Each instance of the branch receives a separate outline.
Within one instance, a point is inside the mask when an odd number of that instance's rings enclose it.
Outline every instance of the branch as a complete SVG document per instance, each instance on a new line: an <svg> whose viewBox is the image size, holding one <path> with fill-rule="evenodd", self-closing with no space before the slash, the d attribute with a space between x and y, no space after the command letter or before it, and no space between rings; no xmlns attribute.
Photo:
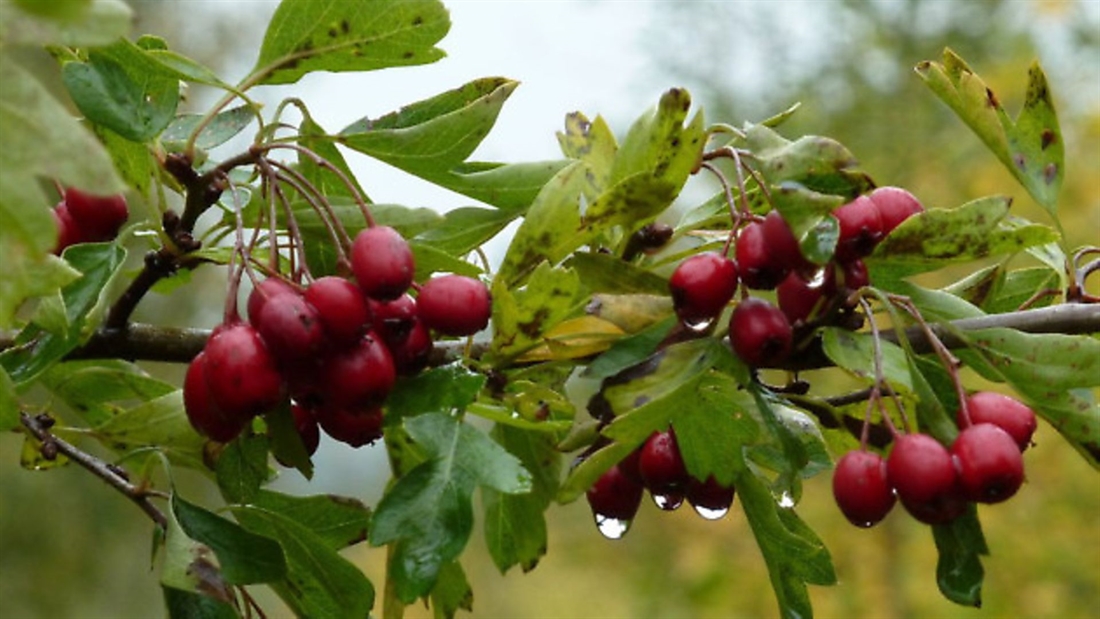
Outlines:
<svg viewBox="0 0 1100 619"><path fill-rule="evenodd" d="M45 414L33 416L25 412L20 412L20 422L37 439L42 442L42 455L49 459L56 458L56 454L62 454L103 480L128 498L140 508L162 529L166 529L168 524L166 516L149 500L150 494L147 490L130 483L124 471L79 449L73 445L51 433L49 429L54 423L54 419Z"/></svg>

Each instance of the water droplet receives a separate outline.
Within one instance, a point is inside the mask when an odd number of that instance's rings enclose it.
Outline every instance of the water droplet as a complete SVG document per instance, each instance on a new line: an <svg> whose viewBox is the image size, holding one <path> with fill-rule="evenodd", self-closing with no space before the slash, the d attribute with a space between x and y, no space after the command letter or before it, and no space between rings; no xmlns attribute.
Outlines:
<svg viewBox="0 0 1100 619"><path fill-rule="evenodd" d="M621 539L628 531L632 521L608 517L596 514L595 519L597 528L605 538L614 540Z"/></svg>
<svg viewBox="0 0 1100 619"><path fill-rule="evenodd" d="M652 498L656 506L661 509L667 511L671 511L675 510L681 506L684 500L684 496L681 494L651 494Z"/></svg>
<svg viewBox="0 0 1100 619"><path fill-rule="evenodd" d="M709 318L684 320L683 323L688 330L694 333L701 333L709 330L715 321L714 317L707 317Z"/></svg>
<svg viewBox="0 0 1100 619"><path fill-rule="evenodd" d="M795 502L791 496L788 492L784 491L781 495L778 503L780 507L787 508L792 508L795 506Z"/></svg>
<svg viewBox="0 0 1100 619"><path fill-rule="evenodd" d="M727 514L730 508L725 508L715 509L694 505L695 511L703 518L707 520L716 520L721 518Z"/></svg>
<svg viewBox="0 0 1100 619"><path fill-rule="evenodd" d="M824 285L826 280L826 269L831 267L823 267L816 270L811 278L806 283L808 288L816 289Z"/></svg>

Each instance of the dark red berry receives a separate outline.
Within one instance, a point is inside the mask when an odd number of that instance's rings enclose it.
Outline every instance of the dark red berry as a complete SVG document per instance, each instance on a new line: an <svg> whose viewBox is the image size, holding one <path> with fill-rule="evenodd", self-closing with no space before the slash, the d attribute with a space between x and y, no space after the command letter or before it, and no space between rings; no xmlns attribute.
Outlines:
<svg viewBox="0 0 1100 619"><path fill-rule="evenodd" d="M899 225L908 218L924 211L924 207L916 197L905 189L887 186L889 187L880 187L871 192L868 197L875 204L881 219L883 236L888 235Z"/></svg>
<svg viewBox="0 0 1100 619"><path fill-rule="evenodd" d="M321 394L326 406L341 409L362 409L380 405L392 389L396 379L396 372L390 352L373 332L369 332L352 348L335 353L325 361L321 373L321 380L324 387Z"/></svg>
<svg viewBox="0 0 1100 619"><path fill-rule="evenodd" d="M791 324L807 321L816 312L822 311L828 304L830 299L835 292L835 284L832 265L828 265L812 283L807 281L796 271L792 271L776 289L778 306Z"/></svg>
<svg viewBox="0 0 1100 619"><path fill-rule="evenodd" d="M344 278L333 276L326 276L313 281L306 290L304 294L305 301L315 308L327 334L329 342L336 348L345 348L354 344L371 327L371 316L368 303L357 286Z"/></svg>
<svg viewBox="0 0 1100 619"><path fill-rule="evenodd" d="M414 375L423 369L427 367L433 347L430 331L417 319L402 339L395 341L385 340L386 345L389 349L398 375L405 376Z"/></svg>
<svg viewBox="0 0 1100 619"><path fill-rule="evenodd" d="M283 398L285 388L274 358L255 329L246 323L222 324L215 329L205 347L207 384L214 402L229 418L245 420L273 409Z"/></svg>
<svg viewBox="0 0 1100 619"><path fill-rule="evenodd" d="M586 492L586 497L594 515L598 518L604 518L622 521L629 521L633 519L640 505L643 489L642 485L624 475L617 465L612 467L599 477L592 487Z"/></svg>
<svg viewBox="0 0 1100 619"><path fill-rule="evenodd" d="M889 483L895 490L904 507L917 519L928 524L935 524L947 522L960 515L965 507L965 501L959 489L956 469L950 452L931 436L924 434L907 434L898 437L887 461L887 476Z"/></svg>
<svg viewBox="0 0 1100 619"><path fill-rule="evenodd" d="M387 343L403 341L418 320L417 311L417 302L412 296L405 294L398 298L387 302L368 300L369 307L373 317L373 328Z"/></svg>
<svg viewBox="0 0 1100 619"><path fill-rule="evenodd" d="M353 243L350 258L353 272L359 286L369 298L385 301L396 299L406 292L413 281L415 266L412 250L406 240L394 228L376 225L359 232Z"/></svg>
<svg viewBox="0 0 1100 619"><path fill-rule="evenodd" d="M964 496L971 501L986 503L997 503L1006 500L1015 494L1022 484L1024 476L1023 462L1020 450L1015 440L1006 431L990 423L978 423L963 430L956 438L951 450L957 467L959 482Z"/></svg>
<svg viewBox="0 0 1100 619"><path fill-rule="evenodd" d="M320 436L320 431L318 423L314 416L309 409L300 405L296 404L291 407L292 415L295 423L295 427L301 439L307 455L311 456L315 454L319 446Z"/></svg>
<svg viewBox="0 0 1100 619"><path fill-rule="evenodd" d="M804 271L812 271L816 266L803 256L798 240L787 222L778 211L773 210L766 215L762 223L763 236L768 248L768 252L781 267L785 269Z"/></svg>
<svg viewBox="0 0 1100 619"><path fill-rule="evenodd" d="M716 519L725 514L732 504L735 496L735 489L733 485L726 486L719 483L712 474L703 482L691 476L686 491L686 498L696 509L703 516L708 519Z"/></svg>
<svg viewBox="0 0 1100 619"><path fill-rule="evenodd" d="M480 280L458 275L443 275L429 280L421 287L416 300L420 320L429 328L449 336L465 336L472 335L488 326L491 314L491 298L488 288Z"/></svg>
<svg viewBox="0 0 1100 619"><path fill-rule="evenodd" d="M887 480L887 462L876 453L859 450L848 452L838 460L834 473L832 486L835 500L841 511L852 524L866 528L878 523L890 512L896 501L894 490Z"/></svg>
<svg viewBox="0 0 1100 619"><path fill-rule="evenodd" d="M69 246L83 242L79 227L73 219L69 210L64 202L60 202L56 207L51 210L54 220L58 230L57 241L53 250L54 254L59 255Z"/></svg>
<svg viewBox="0 0 1100 619"><path fill-rule="evenodd" d="M360 409L324 406L316 410L316 417L322 430L333 439L356 448L371 444L383 437L383 425L384 417L382 408L377 406Z"/></svg>
<svg viewBox="0 0 1100 619"><path fill-rule="evenodd" d="M300 295L295 293L279 295L262 304L258 315L252 319L252 325L263 339L270 352L284 368L290 368L317 363L327 346L326 335L317 310Z"/></svg>
<svg viewBox="0 0 1100 619"><path fill-rule="evenodd" d="M230 419L217 407L212 398L207 384L205 352L200 352L191 362L187 370L183 387L183 396L186 414L191 425L202 435L219 442L229 442L238 436L243 429L245 422L240 419Z"/></svg>
<svg viewBox="0 0 1100 619"><path fill-rule="evenodd" d="M623 474L640 484L644 483L642 479L639 466L641 453L644 444L635 449L618 463L619 468Z"/></svg>
<svg viewBox="0 0 1100 619"><path fill-rule="evenodd" d="M785 266L785 262L773 255L766 239L763 225L758 222L753 222L743 228L737 238L735 251L738 273L745 286L751 289L765 290L775 288L786 276L788 270Z"/></svg>
<svg viewBox="0 0 1100 619"><path fill-rule="evenodd" d="M108 241L114 239L128 218L128 209L126 201L122 195L102 196L93 195L74 188L69 188L65 190L63 199L74 221L80 229L80 235L85 241L94 242Z"/></svg>
<svg viewBox="0 0 1100 619"><path fill-rule="evenodd" d="M865 263L861 260L857 259L841 264L841 272L843 279L843 284L846 289L854 291L870 284L869 273Z"/></svg>
<svg viewBox="0 0 1100 619"><path fill-rule="evenodd" d="M690 479L684 464L673 430L654 432L647 440L641 450L638 463L639 473L645 486L655 497L676 495L682 497Z"/></svg>
<svg viewBox="0 0 1100 619"><path fill-rule="evenodd" d="M991 423L1006 431L1016 442L1021 452L1029 446L1037 425L1036 415L1031 408L1009 396L994 392L978 392L969 396L966 401L970 420L972 424ZM960 429L967 426L961 410L957 414L957 419Z"/></svg>
<svg viewBox="0 0 1100 619"><path fill-rule="evenodd" d="M792 344L792 329L789 321L782 311L767 301L754 297L750 297L740 302L731 316L729 327L729 336L732 347L736 354L751 367L769 367L777 365L786 359L790 352Z"/></svg>
<svg viewBox="0 0 1100 619"><path fill-rule="evenodd" d="M732 298L738 284L737 267L733 261L715 252L705 252L688 257L675 270L669 280L669 286L675 310L680 319L686 323L694 323L711 320L719 315Z"/></svg>
<svg viewBox="0 0 1100 619"><path fill-rule="evenodd" d="M883 236L883 225L876 205L867 196L859 196L854 200L834 210L832 214L839 221L839 236L835 254L838 261L844 263L869 255Z"/></svg>
<svg viewBox="0 0 1100 619"><path fill-rule="evenodd" d="M257 284L250 294L247 303L247 308L248 316L251 321L255 321L258 317L263 306L271 299L284 294L297 295L297 291L292 285L277 277L270 277Z"/></svg>

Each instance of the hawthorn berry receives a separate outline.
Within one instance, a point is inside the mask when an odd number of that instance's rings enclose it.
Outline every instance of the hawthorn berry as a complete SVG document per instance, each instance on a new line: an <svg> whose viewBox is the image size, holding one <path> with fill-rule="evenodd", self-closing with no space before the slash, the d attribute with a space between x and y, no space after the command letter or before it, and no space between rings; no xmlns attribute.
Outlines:
<svg viewBox="0 0 1100 619"><path fill-rule="evenodd" d="M1023 482L1024 472L1021 452L1014 438L1001 428L990 423L977 423L961 431L952 445L951 452L957 468L959 481L963 494L968 500L985 503L997 503L1006 500L1015 494Z"/></svg>
<svg viewBox="0 0 1100 619"><path fill-rule="evenodd" d="M1021 452L1027 449L1037 426L1035 413L1030 407L1009 396L995 392L977 392L966 398L969 420L971 424L990 423L1006 431L1016 442ZM957 414L957 420L960 427L965 428L967 423L960 410Z"/></svg>
<svg viewBox="0 0 1100 619"><path fill-rule="evenodd" d="M52 253L59 255L63 252L65 248L83 242L80 230L77 224L73 219L71 214L65 202L61 201L55 208L51 209L51 213L55 221L58 231L57 240Z"/></svg>
<svg viewBox="0 0 1100 619"><path fill-rule="evenodd" d="M371 444L383 437L383 425L384 417L382 407L374 406L361 409L326 406L317 409L315 415L321 429L333 439L356 448Z"/></svg>
<svg viewBox="0 0 1100 619"><path fill-rule="evenodd" d="M841 264L841 272L843 279L843 285L848 290L857 290L870 284L869 272L863 260L855 259Z"/></svg>
<svg viewBox="0 0 1100 619"><path fill-rule="evenodd" d="M878 523L890 512L896 502L896 495L887 478L887 461L877 454L862 450L853 450L845 454L838 461L835 468L832 485L834 498L841 511L850 522L856 526L866 528Z"/></svg>
<svg viewBox="0 0 1100 619"><path fill-rule="evenodd" d="M717 519L724 515L732 505L735 495L735 489L733 485L723 485L711 474L704 482L690 476L685 495L688 502L695 507L698 513L708 519Z"/></svg>
<svg viewBox="0 0 1100 619"><path fill-rule="evenodd" d="M963 513L966 503L959 486L956 468L950 452L934 438L925 434L907 434L898 437L887 459L887 479L905 508L916 519L927 524L939 524L949 522Z"/></svg>
<svg viewBox="0 0 1100 619"><path fill-rule="evenodd" d="M400 340L393 341L384 337L385 342L390 351L397 374L403 376L409 376L414 375L427 366L433 346L430 332L421 321L415 320L412 326Z"/></svg>
<svg viewBox="0 0 1100 619"><path fill-rule="evenodd" d="M875 246L883 236L883 225L876 205L867 196L859 196L852 201L834 210L831 214L839 221L839 236L835 256L840 263L848 262L871 254Z"/></svg>
<svg viewBox="0 0 1100 619"><path fill-rule="evenodd" d="M773 259L782 268L791 270L808 271L815 269L815 265L803 256L799 242L789 225L778 211L772 210L765 217L761 224L764 240Z"/></svg>
<svg viewBox="0 0 1100 619"><path fill-rule="evenodd" d="M670 278L669 286L675 310L680 319L686 323L695 323L712 319L719 315L732 298L738 284L737 266L733 261L715 252L704 252L692 256L681 262Z"/></svg>
<svg viewBox="0 0 1100 619"><path fill-rule="evenodd" d="M491 315L491 296L487 287L479 280L459 275L450 274L433 278L424 283L419 292L416 301L418 316L425 326L446 335L455 336L469 336L483 329L488 325Z"/></svg>
<svg viewBox="0 0 1100 619"><path fill-rule="evenodd" d="M889 235L895 228L908 218L925 210L922 204L913 194L902 188L886 186L877 188L867 196L875 204L881 220L883 236Z"/></svg>
<svg viewBox="0 0 1100 619"><path fill-rule="evenodd" d="M255 286L249 295L247 303L247 312L250 320L255 321L259 315L264 305L271 299L284 294L297 295L298 293L294 287L283 279L276 277L269 277Z"/></svg>
<svg viewBox="0 0 1100 619"><path fill-rule="evenodd" d="M373 317L373 328L387 343L400 342L406 337L418 320L417 302L411 295L405 294L396 299L385 302L376 301L368 299L368 304Z"/></svg>
<svg viewBox="0 0 1100 619"><path fill-rule="evenodd" d="M384 301L396 299L407 291L413 280L415 269L414 257L410 246L397 230L391 227L376 225L359 232L353 242L350 259L353 272L359 286L369 298Z"/></svg>
<svg viewBox="0 0 1100 619"><path fill-rule="evenodd" d="M319 379L323 387L320 394L326 407L359 409L380 405L392 389L396 379L396 372L392 357L388 349L373 332L368 332L351 348L336 352L324 360Z"/></svg>
<svg viewBox="0 0 1100 619"><path fill-rule="evenodd" d="M291 368L315 363L327 346L326 336L318 311L298 293L280 295L270 299L261 305L259 313L252 320L252 325L263 339L272 355L278 360L282 367Z"/></svg>
<svg viewBox="0 0 1100 619"><path fill-rule="evenodd" d="M253 327L245 323L224 323L214 330L204 349L206 356L206 381L215 404L231 419L245 420L273 409L284 397L285 386L275 361L259 334Z"/></svg>
<svg viewBox="0 0 1100 619"><path fill-rule="evenodd" d="M792 325L807 321L816 311L820 312L828 304L828 300L832 297L836 289L832 266L828 265L812 284L803 278L798 271L792 271L779 285L776 289L778 306Z"/></svg>
<svg viewBox="0 0 1100 619"><path fill-rule="evenodd" d="M357 286L346 279L335 276L326 276L313 281L304 292L304 300L315 309L327 335L329 343L338 348L351 347L371 326L371 316L368 303Z"/></svg>
<svg viewBox="0 0 1100 619"><path fill-rule="evenodd" d="M218 442L228 442L234 439L243 429L245 421L241 419L231 419L220 410L214 402L207 384L206 353L200 352L189 364L184 380L183 393L185 412L191 425L201 434Z"/></svg>
<svg viewBox="0 0 1100 619"><path fill-rule="evenodd" d="M596 518L604 518L622 521L629 521L633 519L640 505L643 490L643 486L623 473L617 464L602 474L586 493L586 498Z"/></svg>
<svg viewBox="0 0 1100 619"><path fill-rule="evenodd" d="M738 273L745 286L751 289L765 290L774 288L788 275L785 263L773 255L766 239L763 225L758 222L753 222L743 228L737 238L735 251Z"/></svg>
<svg viewBox="0 0 1100 619"><path fill-rule="evenodd" d="M751 297L740 302L731 316L729 326L729 337L734 352L751 367L767 367L775 365L785 360L789 354L792 344L792 330L790 322L781 310L763 299Z"/></svg>
<svg viewBox="0 0 1100 619"><path fill-rule="evenodd" d="M690 479L677 444L674 431L670 429L666 431L654 432L642 447L638 462L638 470L645 487L654 495L654 499L662 509L674 509L679 506Z"/></svg>
<svg viewBox="0 0 1100 619"><path fill-rule="evenodd" d="M127 203L123 195L98 196L70 187L64 191L63 199L74 221L79 227L80 235L85 241L92 242L108 241L114 239L129 216Z"/></svg>

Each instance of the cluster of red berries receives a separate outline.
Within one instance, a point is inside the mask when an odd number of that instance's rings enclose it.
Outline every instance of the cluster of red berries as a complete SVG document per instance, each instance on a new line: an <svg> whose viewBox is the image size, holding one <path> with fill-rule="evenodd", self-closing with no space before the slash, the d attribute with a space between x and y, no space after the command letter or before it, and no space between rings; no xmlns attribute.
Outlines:
<svg viewBox="0 0 1100 619"><path fill-rule="evenodd" d="M830 308L843 303L848 292L869 284L868 272L862 258L870 254L878 242L909 217L924 210L920 202L905 189L883 186L838 208L831 214L839 221L839 237L833 261L821 268L805 258L790 227L777 211L771 211L762 220L751 222L740 230L736 240L735 261L716 252L703 252L684 260L672 274L669 284L677 316L687 325L707 324L721 314L734 295L739 283L749 290L776 290L778 307L766 300L750 296L739 303L730 317L729 336L733 350L751 367L765 367L781 363L791 352L793 328L828 313Z"/></svg>
<svg viewBox="0 0 1100 619"><path fill-rule="evenodd" d="M398 376L416 374L426 365L433 346L431 331L448 336L469 336L486 327L490 317L490 293L484 284L476 279L455 275L438 276L419 286L413 286L414 258L408 243L394 228L374 225L358 233L352 246L350 260L355 282L336 276L319 277L303 288L278 277L267 278L253 289L247 303L249 321L229 320L214 329L202 352L190 363L184 385L185 407L191 423L200 433L221 443L234 439L254 417L272 411L289 398L297 427L309 455L317 449L320 427L332 438L356 447L374 442L382 436L382 407Z"/></svg>
<svg viewBox="0 0 1100 619"><path fill-rule="evenodd" d="M101 196L93 195L74 188L66 188L63 193L61 201L51 210L58 230L57 240L53 253L58 255L66 248L75 244L91 242L106 242L114 239L129 216L127 203L123 195Z"/></svg>
<svg viewBox="0 0 1100 619"><path fill-rule="evenodd" d="M961 430L949 449L929 435L917 433L898 436L888 457L884 459L874 452L859 450L848 452L837 462L833 479L834 498L842 512L850 522L861 527L869 527L884 519L899 498L906 510L918 521L928 524L942 524L950 522L964 513L968 502L999 503L1013 496L1022 484L1024 477L1022 453L1029 445L1036 426L1036 416L1029 407L1010 397L994 392L977 392L966 399L966 414L960 409L957 419Z"/></svg>
<svg viewBox="0 0 1100 619"><path fill-rule="evenodd" d="M667 431L655 432L637 449L602 475L587 492L586 497L601 530L613 537L616 532L624 532L638 510L644 490L648 490L657 506L662 510L671 511L680 507L686 499L704 519L718 519L726 513L734 500L735 490L733 486L723 486L712 476L703 481L688 474L672 428ZM619 528L605 529L604 523L611 523Z"/></svg>

